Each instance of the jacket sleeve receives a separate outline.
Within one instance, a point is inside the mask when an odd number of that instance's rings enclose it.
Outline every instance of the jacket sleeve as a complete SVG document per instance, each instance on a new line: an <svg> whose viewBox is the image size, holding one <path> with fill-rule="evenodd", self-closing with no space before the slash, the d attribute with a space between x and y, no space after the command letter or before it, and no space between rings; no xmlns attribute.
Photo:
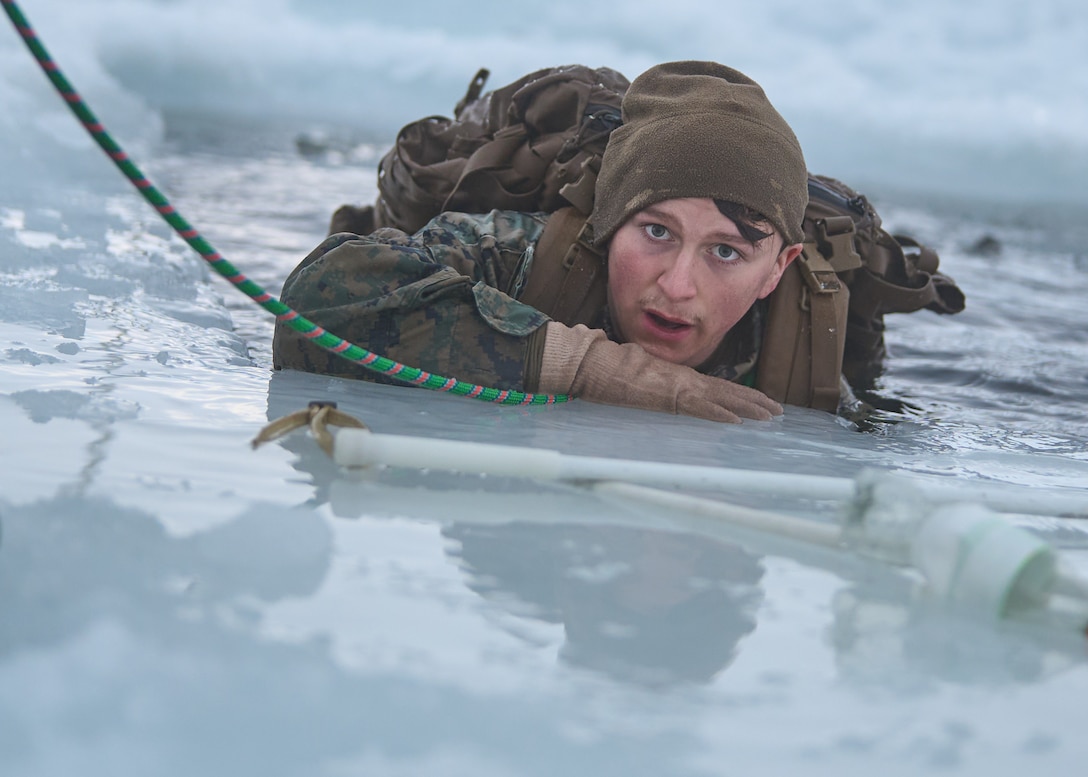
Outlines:
<svg viewBox="0 0 1088 777"><path fill-rule="evenodd" d="M447 213L438 217L413 236L387 228L366 236L343 233L330 236L291 273L283 288L282 301L307 318L344 339L383 356L443 376L502 389L534 390L542 340L546 315L515 300L546 218L541 215L495 211L481 216ZM393 383L399 382L324 350L281 323L277 323L273 343L274 367Z"/></svg>

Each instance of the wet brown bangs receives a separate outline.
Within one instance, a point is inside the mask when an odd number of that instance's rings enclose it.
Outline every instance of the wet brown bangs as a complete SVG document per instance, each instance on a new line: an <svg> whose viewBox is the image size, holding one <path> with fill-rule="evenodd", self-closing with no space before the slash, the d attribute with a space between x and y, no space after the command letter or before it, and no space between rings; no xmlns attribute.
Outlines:
<svg viewBox="0 0 1088 777"><path fill-rule="evenodd" d="M761 213L749 207L727 201L715 199L715 204L721 214L735 223L742 238L754 245L764 239L773 235L773 231L767 232L760 229L755 225L769 225L769 220Z"/></svg>

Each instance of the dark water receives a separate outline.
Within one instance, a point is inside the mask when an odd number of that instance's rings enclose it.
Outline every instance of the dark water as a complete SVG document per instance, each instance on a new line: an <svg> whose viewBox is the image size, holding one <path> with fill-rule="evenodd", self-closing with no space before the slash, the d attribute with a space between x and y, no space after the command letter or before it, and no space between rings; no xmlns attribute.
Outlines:
<svg viewBox="0 0 1088 777"><path fill-rule="evenodd" d="M943 270L955 278L968 297L966 310L951 318L925 313L887 317L892 356L882 386L885 392L917 404L921 417L1068 440L1057 445L1070 453L1085 453L1088 435L1088 314L1082 301L1088 297L1088 255L1084 248L1085 227L1075 209L1058 205L960 202L890 195L877 200L892 231L910 231L939 249Z"/></svg>

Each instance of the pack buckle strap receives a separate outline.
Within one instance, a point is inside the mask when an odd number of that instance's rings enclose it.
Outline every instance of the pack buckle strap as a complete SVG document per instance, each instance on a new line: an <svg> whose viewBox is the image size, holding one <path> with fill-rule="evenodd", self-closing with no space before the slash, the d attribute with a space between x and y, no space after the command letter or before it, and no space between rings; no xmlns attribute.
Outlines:
<svg viewBox="0 0 1088 777"><path fill-rule="evenodd" d="M537 244L533 261L524 290L519 297L520 301L543 312L553 319L570 326L580 323L590 325L605 301L607 293L606 268L607 262L604 254L593 246L592 228L584 214L580 214L575 207L568 207L552 213Z"/></svg>
<svg viewBox="0 0 1088 777"><path fill-rule="evenodd" d="M834 272L844 272L862 267L862 260L856 249L854 241L855 225L851 217L843 215L817 219L815 223L817 246L820 252L830 263Z"/></svg>
<svg viewBox="0 0 1088 777"><path fill-rule="evenodd" d="M837 311L840 295L849 294L829 261L823 257L813 243L806 243L797 262L807 287L811 320L810 407L835 412L840 400L843 344L845 336Z"/></svg>
<svg viewBox="0 0 1088 777"><path fill-rule="evenodd" d="M842 288L842 283L833 267L821 254L813 243L804 243L802 254L797 257L798 266L811 294L816 295L824 295L838 293Z"/></svg>
<svg viewBox="0 0 1088 777"><path fill-rule="evenodd" d="M596 181L599 173L600 157L589 157L582 164L576 179L563 185L558 193L582 214L587 217L592 213L594 201Z"/></svg>
<svg viewBox="0 0 1088 777"><path fill-rule="evenodd" d="M478 100L488 79L490 72L487 68L480 68L468 85L466 93L459 102L455 105L455 116L459 117L467 105Z"/></svg>

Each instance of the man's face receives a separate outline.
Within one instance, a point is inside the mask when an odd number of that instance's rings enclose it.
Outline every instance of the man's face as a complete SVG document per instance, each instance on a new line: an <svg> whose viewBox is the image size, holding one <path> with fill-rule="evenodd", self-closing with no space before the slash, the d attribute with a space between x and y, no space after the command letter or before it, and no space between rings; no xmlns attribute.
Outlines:
<svg viewBox="0 0 1088 777"><path fill-rule="evenodd" d="M617 230L611 241L608 256L608 301L613 324L621 341L640 344L648 353L670 362L695 367L709 359L727 332L741 319L755 301L772 293L786 267L800 251L800 244L781 249L782 239L776 233L753 245L743 238L734 222L721 214L711 198L665 200L638 213ZM762 231L772 231L769 225L760 224Z"/></svg>

